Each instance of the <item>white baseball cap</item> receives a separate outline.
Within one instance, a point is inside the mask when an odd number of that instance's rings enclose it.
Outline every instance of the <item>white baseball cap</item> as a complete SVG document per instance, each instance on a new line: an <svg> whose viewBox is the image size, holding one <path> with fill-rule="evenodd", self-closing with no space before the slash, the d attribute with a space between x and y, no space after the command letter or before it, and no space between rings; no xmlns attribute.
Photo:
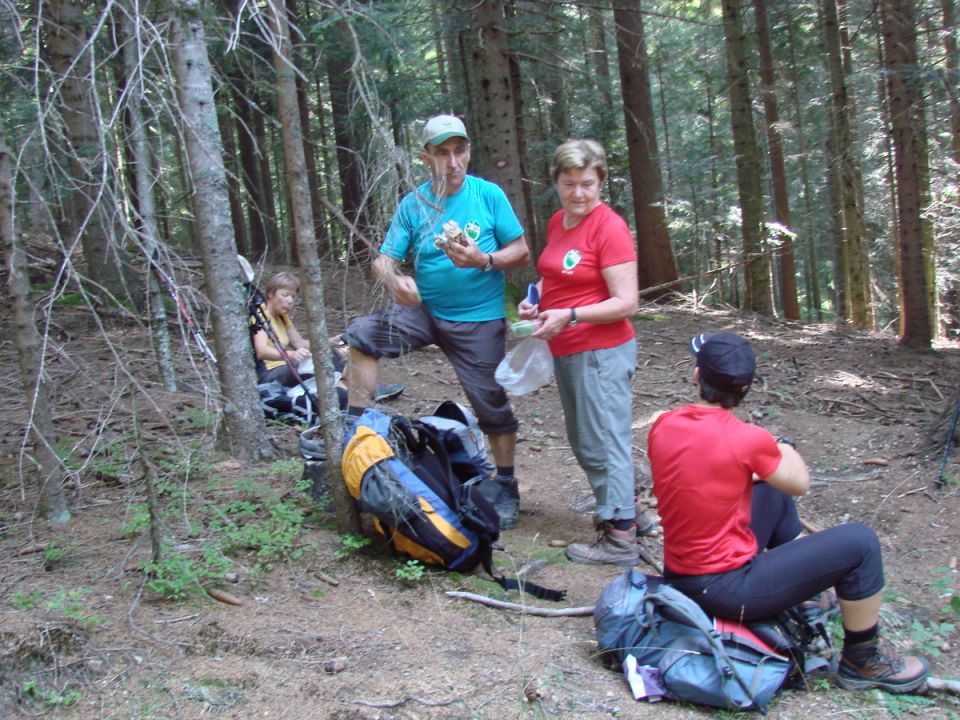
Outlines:
<svg viewBox="0 0 960 720"><path fill-rule="evenodd" d="M429 119L424 126L422 137L424 146L431 145L438 145L453 137L461 137L468 141L470 141L463 123L458 117L450 115L438 115Z"/></svg>

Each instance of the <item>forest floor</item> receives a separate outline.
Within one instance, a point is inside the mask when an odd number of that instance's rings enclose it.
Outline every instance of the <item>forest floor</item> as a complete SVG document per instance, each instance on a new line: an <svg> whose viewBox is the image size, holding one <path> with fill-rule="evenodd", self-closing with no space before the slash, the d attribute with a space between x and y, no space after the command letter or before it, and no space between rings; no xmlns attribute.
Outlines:
<svg viewBox="0 0 960 720"><path fill-rule="evenodd" d="M22 485L18 456L24 417L12 342L0 346L4 412L0 427L0 717L133 718L316 718L374 720L445 718L691 718L712 716L711 711L667 702L652 705L634 702L622 677L598 661L591 617L535 617L450 598L449 590L465 590L519 602L541 603L501 592L482 575L410 570L375 542L367 547L336 537L331 518L292 489L302 470L294 427L274 427L270 433L286 460L248 468L209 449L210 368L185 371L195 384L173 395L131 381L152 374L149 341L137 325L121 317L106 318L102 335L87 312L78 308L55 328L50 374L56 394L56 422L66 441L89 451L89 463L70 478L71 523L57 528L32 519L33 490ZM793 435L814 476L814 489L799 502L802 519L820 527L857 519L874 527L882 539L887 577L883 622L899 649L927 653L939 678L960 677L960 641L949 595L960 595L956 566L960 542L960 450L951 454L945 488L934 488L950 415L960 382L960 353L954 343L926 353L902 349L892 334L856 332L827 325L803 325L696 307L685 298L675 305L643 307L636 319L640 365L633 381L634 448L644 487L646 434L656 414L695 398L686 341L697 331L731 329L751 338L759 357L758 381L739 414L776 434ZM589 606L620 569L567 563L556 541L584 541L592 537L589 488L566 443L556 388L552 385L514 401L520 425L517 467L523 505L518 529L504 533L494 562L509 574L533 561L535 582L569 592L563 606ZM141 566L151 552L143 517L145 458L151 456L172 550L198 563L215 532L211 517L242 517L243 502L264 520L261 502L271 492L309 511L286 559L259 563L251 552L235 551L222 588L241 604L232 606L193 591L175 602L145 587ZM786 691L772 703L770 718L960 717L959 698L938 694L897 697L878 692L850 693L821 681L808 691ZM453 373L440 352L432 348L384 365L384 379L407 385L390 410L413 416L428 414L444 399L463 399ZM333 274L327 289L331 330L370 304L367 288ZM654 536L645 546L659 561L660 541ZM10 320L4 319L3 337L12 338ZM285 526L273 525L277 544Z"/></svg>

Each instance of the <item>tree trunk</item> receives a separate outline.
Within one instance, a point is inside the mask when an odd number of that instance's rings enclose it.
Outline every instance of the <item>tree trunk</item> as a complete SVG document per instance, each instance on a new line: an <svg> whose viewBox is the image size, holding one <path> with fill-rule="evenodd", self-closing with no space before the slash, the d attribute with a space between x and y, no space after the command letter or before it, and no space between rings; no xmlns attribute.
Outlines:
<svg viewBox="0 0 960 720"><path fill-rule="evenodd" d="M15 332L14 337L20 368L20 379L29 416L27 424L29 444L32 448L32 462L23 463L29 466L35 464L38 477L38 512L41 517L56 523L65 523L71 519L64 495L62 466L55 450L57 440L52 419L49 393L43 377L44 360L39 337L33 316L26 251L17 238L14 226L14 208L13 155L5 140L5 128L0 117L0 240L5 251L8 265L8 297L11 305Z"/></svg>
<svg viewBox="0 0 960 720"><path fill-rule="evenodd" d="M237 79L234 79L234 90L232 98L236 118L237 134L240 161L242 170L241 174L247 197L247 210L249 233L249 252L253 257L262 258L266 253L268 245L268 234L267 216L270 211L266 208L258 156L259 152L254 133L253 121L248 100L236 86Z"/></svg>
<svg viewBox="0 0 960 720"><path fill-rule="evenodd" d="M613 98L611 73L607 46L607 35L604 10L589 3L580 10L586 13L590 45L589 56L589 65L594 77L595 90L598 95L598 101L594 107L597 116L594 124L596 128L596 138L606 148L610 147L616 128L615 106ZM611 195L611 201L615 207L618 201Z"/></svg>
<svg viewBox="0 0 960 720"><path fill-rule="evenodd" d="M813 217L813 205L810 176L808 163L807 140L802 120L803 116L800 102L799 83L795 45L795 21L793 15L788 15L787 23L791 76L790 90L793 115L793 123L796 130L796 141L798 149L801 185L803 190L804 210L804 218ZM818 323L823 321L823 312L818 257L818 239L821 233L813 231L808 220L803 225L802 236L806 238L806 264L805 281L808 318L815 318Z"/></svg>
<svg viewBox="0 0 960 720"><path fill-rule="evenodd" d="M921 99L918 89L916 42L916 11L912 0L884 0L881 4L884 51L894 148L898 219L900 231L899 245L900 265L900 342L911 348L927 348L931 344L932 330L928 311L926 277L923 252L922 201L921 180L925 169L920 167L921 151L919 145L922 136L915 126Z"/></svg>
<svg viewBox="0 0 960 720"><path fill-rule="evenodd" d="M663 189L659 162L643 22L639 2L628 0L614 0L613 13L617 31L618 60L633 194L638 260L638 282L641 289L673 281L678 278L665 217Z"/></svg>
<svg viewBox="0 0 960 720"><path fill-rule="evenodd" d="M252 460L270 455L251 354L247 317L236 258L236 247L231 225L222 147L218 127L204 28L198 12L199 0L174 0L172 26L172 51L187 159L195 196L197 234L211 306L220 383L224 398L224 446L237 458Z"/></svg>
<svg viewBox="0 0 960 720"><path fill-rule="evenodd" d="M745 272L745 290L744 305L747 309L766 315L773 315L769 259L765 252L762 185L760 159L753 121L746 48L746 40L740 13L739 0L723 0L724 29L727 53L727 71L730 94L731 113L741 212L741 226Z"/></svg>
<svg viewBox="0 0 960 720"><path fill-rule="evenodd" d="M946 66L945 83L946 90L949 96L950 118L950 149L952 158L956 168L960 170L960 52L956 36L957 30L957 20L954 0L941 0L942 14L943 40Z"/></svg>
<svg viewBox="0 0 960 720"><path fill-rule="evenodd" d="M343 211L348 220L366 237L371 237L372 215L368 206L368 199L364 191L364 161L368 137L368 121L357 112L352 83L353 46L337 38L347 33L344 27L345 20L341 19L329 27L325 51L325 61L334 126L334 133ZM370 257L370 249L356 234L350 233L349 246L351 260L364 265Z"/></svg>
<svg viewBox="0 0 960 720"><path fill-rule="evenodd" d="M861 178L852 127L853 113L853 100L848 91L844 62L840 20L836 0L823 0L823 31L831 90L831 115L834 139L833 146L835 167L839 185L843 227L843 249L841 253L845 283L846 316L855 328L873 328L874 322L870 294L870 277L863 220Z"/></svg>
<svg viewBox="0 0 960 720"><path fill-rule="evenodd" d="M776 82L765 0L753 0L759 53L762 93L772 184L777 222L789 231L793 232L790 214L789 199L778 105L776 95ZM779 271L781 298L784 316L788 319L800 320L796 281L796 266L794 252L794 241L789 233L781 233L779 256Z"/></svg>
<svg viewBox="0 0 960 720"><path fill-rule="evenodd" d="M525 173L519 129L523 120L517 116L517 101L511 76L512 69L507 49L507 39L504 30L504 10L502 0L480 0L473 5L473 26L476 30L477 43L471 48L475 77L473 85L477 93L477 107L484 110L475 115L476 123L475 144L479 153L483 175L503 189L527 233L532 233L535 226L523 185Z"/></svg>
<svg viewBox="0 0 960 720"><path fill-rule="evenodd" d="M113 189L109 187L102 167L112 165L112 159L103 157L108 151L98 107L98 89L94 74L93 39L87 30L92 20L84 15L94 4L77 0L51 0L47 5L49 13L42 18L47 41L46 50L56 81L51 89L60 98L47 97L46 102L59 108L65 132L65 151L72 176L68 184L75 189L69 196L65 232L79 237L83 250L88 276L114 296L130 298L138 307L142 305L142 284L130 265L126 253L117 238L120 234L114 224Z"/></svg>
<svg viewBox="0 0 960 720"><path fill-rule="evenodd" d="M152 155L147 133L147 124L143 115L142 104L145 93L143 69L140 59L144 53L134 28L141 22L139 4L128 0L126 13L119 13L123 65L127 88L126 115L128 119L129 136L125 144L129 149L137 203L133 206L137 215L131 225L137 228L148 269L151 263L158 262L158 233L153 189L159 182L153 168ZM164 388L170 392L176 392L177 386L163 293L159 282L154 273L148 270L148 306L154 353Z"/></svg>
<svg viewBox="0 0 960 720"><path fill-rule="evenodd" d="M288 23L283 0L271 0L270 20L277 84L278 105L283 141L286 181L293 211L293 223L303 283L304 303L307 316L307 332L316 371L319 412L327 454L326 467L337 520L337 527L340 532L357 532L361 529L357 507L350 497L342 480L340 457L343 440L343 427L340 419L339 402L335 386L334 371L327 339L329 335L324 312L324 289L312 211L296 81L296 71Z"/></svg>

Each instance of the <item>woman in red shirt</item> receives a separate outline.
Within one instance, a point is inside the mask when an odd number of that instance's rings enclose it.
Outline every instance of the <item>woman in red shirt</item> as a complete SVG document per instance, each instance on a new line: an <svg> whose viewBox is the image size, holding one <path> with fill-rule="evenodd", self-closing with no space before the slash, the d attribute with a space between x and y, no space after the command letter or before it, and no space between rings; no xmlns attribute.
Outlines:
<svg viewBox="0 0 960 720"><path fill-rule="evenodd" d="M555 375L564 411L567 435L577 460L587 476L597 500L595 519L599 532L595 542L570 544L565 551L569 560L589 564L617 564L630 566L639 562L633 468L630 381L636 365L635 333L629 319L636 311L638 297L636 247L626 222L601 200L601 191L607 176L606 152L596 141L583 139L566 141L556 149L551 172L562 207L549 221L545 248L538 260L539 304L524 300L519 307L520 318L539 321L542 325L533 335L547 340L555 360Z"/></svg>

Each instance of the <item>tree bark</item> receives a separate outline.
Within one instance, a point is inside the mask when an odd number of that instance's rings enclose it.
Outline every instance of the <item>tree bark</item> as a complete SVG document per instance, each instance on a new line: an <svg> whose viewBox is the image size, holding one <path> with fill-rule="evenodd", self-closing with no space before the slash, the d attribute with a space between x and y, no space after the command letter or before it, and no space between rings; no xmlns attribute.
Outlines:
<svg viewBox="0 0 960 720"><path fill-rule="evenodd" d="M41 517L56 523L65 523L71 519L64 494L62 466L54 448L57 440L52 418L50 398L43 372L44 360L39 336L33 316L26 251L18 240L14 226L14 206L13 155L6 143L4 125L0 117L0 238L6 254L8 279L7 295L11 304L15 331L14 337L20 369L20 378L28 413L26 442L33 448L29 464L35 465L38 483L38 512Z"/></svg>
<svg viewBox="0 0 960 720"><path fill-rule="evenodd" d="M151 149L147 135L147 124L143 115L142 102L145 92L142 61L143 50L137 30L141 20L139 3L128 0L126 12L120 14L119 26L122 42L122 57L127 89L127 112L129 136L125 144L129 147L136 199L134 225L138 230L148 269L151 263L158 262L158 232L153 188L159 183L153 168ZM161 379L166 390L175 392L177 387L163 292L155 274L148 271L148 308L154 353Z"/></svg>
<svg viewBox="0 0 960 720"><path fill-rule="evenodd" d="M927 348L931 345L932 331L928 309L923 247L921 175L926 171L919 165L922 154L919 145L922 137L916 127L917 109L922 101L918 90L916 42L916 11L913 0L884 0L881 4L883 41L894 149L898 220L900 231L899 245L900 265L900 343L912 348Z"/></svg>
<svg viewBox="0 0 960 720"><path fill-rule="evenodd" d="M79 0L50 0L42 20L46 36L46 51L56 80L47 101L59 109L64 131L65 151L71 172L69 183L75 190L69 195L64 232L79 237L89 277L117 298L130 298L138 307L142 305L142 284L130 265L126 252L118 239L121 235L115 225L114 191L103 168L112 166L112 160L105 156L109 152L98 107L99 99L92 54L93 40L88 29L93 23L86 13L97 4Z"/></svg>
<svg viewBox="0 0 960 720"><path fill-rule="evenodd" d="M355 111L354 89L352 80L353 46L336 37L345 35L345 19L340 19L328 28L328 41L325 48L325 61L334 126L334 132L343 212L363 236L371 236L371 213L368 204L369 200L364 191L364 159L369 136L368 120ZM351 261L364 265L370 258L370 249L352 232L348 244Z"/></svg>
<svg viewBox="0 0 960 720"><path fill-rule="evenodd" d="M760 160L752 114L752 102L746 54L746 41L738 0L723 0L724 29L727 53L727 68L741 215L745 277L745 290L744 305L747 309L766 315L773 315L769 259L764 250L764 232L763 203Z"/></svg>
<svg viewBox="0 0 960 720"><path fill-rule="evenodd" d="M204 28L198 12L200 0L175 0L173 4L172 31L172 51L187 160L195 196L197 235L210 299L221 389L224 396L224 432L222 436L224 447L237 458L252 460L270 455L251 354L247 316L236 258L236 247L231 225L222 147L218 127Z"/></svg>
<svg viewBox="0 0 960 720"><path fill-rule="evenodd" d="M516 113L517 106L504 28L504 10L502 0L479 0L473 7L473 24L479 41L471 49L475 73L474 86L477 92L477 107L484 110L476 114L476 130L474 142L479 152L483 174L502 188L527 232L532 232L534 225L523 184L525 178L523 155L518 129L523 121Z"/></svg>
<svg viewBox="0 0 960 720"><path fill-rule="evenodd" d="M862 195L862 183L852 126L854 113L853 100L848 90L844 62L840 19L836 0L823 0L823 31L831 90L831 116L834 139L833 150L843 216L843 249L842 253L846 303L846 316L855 328L872 328L874 324L870 288L870 276L863 218Z"/></svg>
<svg viewBox="0 0 960 720"><path fill-rule="evenodd" d="M303 286L304 304L307 316L307 331L316 370L317 386L322 432L327 450L326 469L337 520L337 527L340 532L358 532L360 528L358 511L342 480L340 457L343 440L343 427L341 421L324 311L323 283L313 219L296 81L297 72L291 45L289 28L283 0L271 0L270 25L273 34L274 62L277 79L278 108L283 140L286 181L293 211L293 221Z"/></svg>
<svg viewBox="0 0 960 720"><path fill-rule="evenodd" d="M766 8L767 0L753 0L762 84L762 92L771 176L777 222L789 231L794 232L791 221L783 145L776 91L775 71ZM779 256L779 269L781 300L784 315L787 319L800 320L800 315L797 297L796 268L793 239L789 233L781 233Z"/></svg>
<svg viewBox="0 0 960 720"><path fill-rule="evenodd" d="M678 276L666 223L662 182L658 153L643 22L639 2L628 0L614 0L613 13L617 31L617 48L633 196L638 258L638 281L640 289L672 281Z"/></svg>

